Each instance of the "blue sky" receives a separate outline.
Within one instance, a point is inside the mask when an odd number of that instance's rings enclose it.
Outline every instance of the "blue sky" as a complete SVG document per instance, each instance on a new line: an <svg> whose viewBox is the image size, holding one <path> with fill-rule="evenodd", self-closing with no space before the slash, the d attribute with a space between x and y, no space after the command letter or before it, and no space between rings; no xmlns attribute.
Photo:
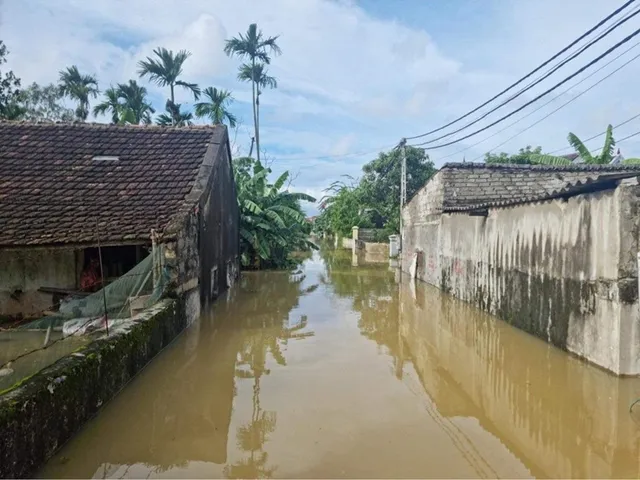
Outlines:
<svg viewBox="0 0 640 480"><path fill-rule="evenodd" d="M225 39L245 30L250 22L257 22L266 35L279 35L283 56L274 58L270 73L278 78L279 88L262 95L261 143L276 172L288 169L295 175L295 188L319 197L326 186L343 173L358 177L362 164L374 158L378 150L395 145L401 137L414 135L437 127L476 106L561 48L621 4L622 0L207 0L91 0L0 0L0 36L10 48L9 66L26 82L56 82L58 70L72 64L98 76L101 88L136 77L136 63L158 46L189 50L193 54L185 66L184 80L230 89L236 98L232 108L243 123L231 136L236 153L248 153L251 133L250 87L236 81L237 60L227 58L222 51ZM471 160L506 141L497 151L515 151L526 144L539 145L549 151L565 147L569 130L587 138L640 112L640 100L637 89L640 61L634 62L562 110L513 139L505 141L580 92L640 51L638 47L580 85L573 87L582 77L567 85L567 92L517 125L495 134L497 127L457 145L428 152L435 162ZM637 17L583 57L591 59L639 26ZM583 64L577 60L512 104L519 105ZM149 84L152 101L161 111L168 91ZM640 144L635 139L619 144L625 156L640 156ZM640 121L631 122L615 132L618 139L640 129ZM190 104L193 99L181 92L177 100ZM588 145L597 148L601 139L596 139ZM512 122L531 112L527 109Z"/></svg>

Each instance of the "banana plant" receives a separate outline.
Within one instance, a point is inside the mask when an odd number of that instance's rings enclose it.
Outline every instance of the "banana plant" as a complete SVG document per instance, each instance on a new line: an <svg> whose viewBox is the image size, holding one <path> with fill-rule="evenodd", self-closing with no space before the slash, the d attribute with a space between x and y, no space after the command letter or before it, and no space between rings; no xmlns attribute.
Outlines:
<svg viewBox="0 0 640 480"><path fill-rule="evenodd" d="M287 268L291 263L289 256L292 252L318 248L308 240L311 225L307 222L301 206L302 201L315 202L315 198L303 193L291 192L285 186L290 172L284 172L272 184L268 179L271 169L264 167L259 161L246 157L234 160L234 166L240 213L240 226L242 261L244 267L261 268Z"/></svg>

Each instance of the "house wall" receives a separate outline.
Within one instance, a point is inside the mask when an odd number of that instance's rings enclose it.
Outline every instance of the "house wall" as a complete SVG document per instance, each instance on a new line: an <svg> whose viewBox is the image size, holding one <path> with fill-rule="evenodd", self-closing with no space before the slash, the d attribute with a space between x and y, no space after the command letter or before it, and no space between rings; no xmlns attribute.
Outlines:
<svg viewBox="0 0 640 480"><path fill-rule="evenodd" d="M202 204L200 226L200 243L199 247L201 263L201 298L203 305L207 305L233 284L239 275L239 212L237 204L237 196L228 148L220 148L218 157L214 165L212 180L213 186L209 191Z"/></svg>
<svg viewBox="0 0 640 480"><path fill-rule="evenodd" d="M51 307L54 302L53 295L38 292L39 288L44 286L51 287L72 289L76 288L77 278L76 252L71 249L31 249L27 248L18 250L0 250L0 316L35 315ZM18 295L16 300L10 296L17 290L21 290L22 294Z"/></svg>
<svg viewBox="0 0 640 480"><path fill-rule="evenodd" d="M416 276L526 331L618 374L640 374L640 330L638 326L638 287L637 274L639 186L626 184L614 190L577 196L565 201L561 200L490 210L487 217L476 217L465 214L439 214L428 194L435 188L422 190L403 212L405 225L402 269L409 272L416 256Z"/></svg>
<svg viewBox="0 0 640 480"><path fill-rule="evenodd" d="M239 274L239 215L235 185L229 156L228 143L211 150L217 153L208 155L201 168L194 188L187 198L187 202L193 201L194 207L185 212L179 224L169 228L176 234L176 241L165 242L166 250L165 256L173 274L174 287L182 300L183 313L189 326L200 316L201 310L235 282Z"/></svg>

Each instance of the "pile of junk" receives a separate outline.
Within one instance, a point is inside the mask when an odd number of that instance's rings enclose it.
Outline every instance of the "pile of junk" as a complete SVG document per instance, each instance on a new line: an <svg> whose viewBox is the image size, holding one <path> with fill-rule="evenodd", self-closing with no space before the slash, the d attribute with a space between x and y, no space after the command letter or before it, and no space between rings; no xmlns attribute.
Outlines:
<svg viewBox="0 0 640 480"><path fill-rule="evenodd" d="M63 336L88 334L116 327L130 320L133 316L155 304L164 294L168 279L167 268L151 254L126 273L99 290L92 293L77 292L60 299L58 311L46 312L44 316L19 326L16 330L37 330L51 332L62 332Z"/></svg>

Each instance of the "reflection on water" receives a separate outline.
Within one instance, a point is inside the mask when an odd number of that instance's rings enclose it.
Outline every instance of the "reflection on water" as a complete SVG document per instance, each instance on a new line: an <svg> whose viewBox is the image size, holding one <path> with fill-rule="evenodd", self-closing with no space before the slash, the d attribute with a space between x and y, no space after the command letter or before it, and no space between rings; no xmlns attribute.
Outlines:
<svg viewBox="0 0 640 480"><path fill-rule="evenodd" d="M167 349L40 472L44 477L185 477L270 478L283 477L324 478L347 477L638 477L640 473L640 430L627 408L640 393L640 383L635 379L619 379L586 364L421 283L414 284L385 266L352 266L351 251L325 251L306 262L302 274L292 275L277 272L244 274L242 285L216 304L211 312Z"/></svg>

